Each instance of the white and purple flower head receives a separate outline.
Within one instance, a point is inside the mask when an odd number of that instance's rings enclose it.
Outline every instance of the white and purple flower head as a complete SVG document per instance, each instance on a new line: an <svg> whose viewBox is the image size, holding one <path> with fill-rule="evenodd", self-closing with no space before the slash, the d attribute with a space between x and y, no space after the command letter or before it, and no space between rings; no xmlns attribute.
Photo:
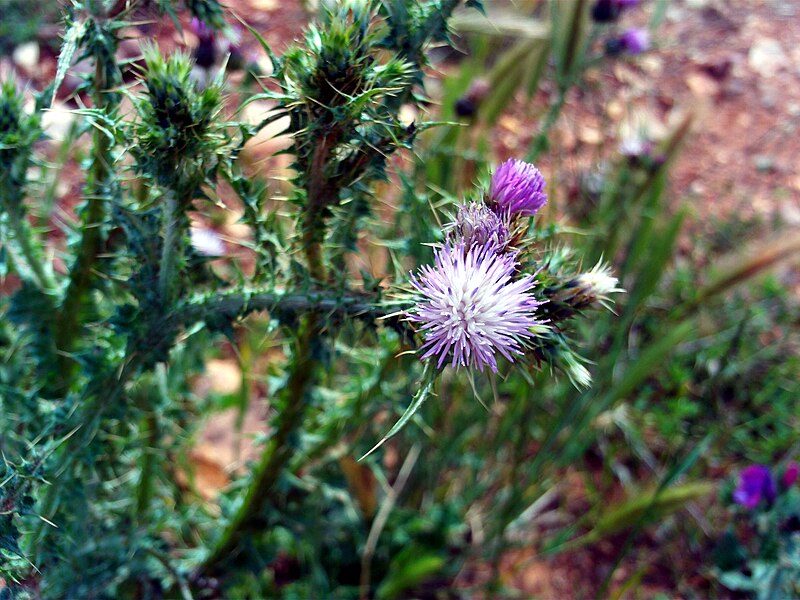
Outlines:
<svg viewBox="0 0 800 600"><path fill-rule="evenodd" d="M455 219L447 228L447 239L453 246L462 243L467 250L489 246L497 253L502 253L508 251L511 238L510 228L506 220L481 202L470 202L459 206Z"/></svg>
<svg viewBox="0 0 800 600"><path fill-rule="evenodd" d="M649 50L651 46L650 35L649 30L642 28L630 28L623 33L619 39L619 43L622 49L631 54L640 54Z"/></svg>
<svg viewBox="0 0 800 600"><path fill-rule="evenodd" d="M491 204L497 209L499 213L514 216L534 216L547 202L547 196L544 191L545 181L539 170L532 164L515 159L509 159L498 167L492 177L489 196Z"/></svg>
<svg viewBox="0 0 800 600"><path fill-rule="evenodd" d="M435 266L424 265L416 275L412 275L411 282L417 293L416 305L406 313L408 321L419 324L425 339L422 360L437 356L439 368L449 360L452 366L476 367L482 371L488 366L493 372L497 372L497 353L513 362L515 355L520 355L526 341L533 336L531 328L542 323L535 316L536 309L542 303L535 299L531 291L535 283L533 275L514 278L517 266L514 253L497 254L490 245L467 249L461 241L456 244L447 243L436 251Z"/></svg>

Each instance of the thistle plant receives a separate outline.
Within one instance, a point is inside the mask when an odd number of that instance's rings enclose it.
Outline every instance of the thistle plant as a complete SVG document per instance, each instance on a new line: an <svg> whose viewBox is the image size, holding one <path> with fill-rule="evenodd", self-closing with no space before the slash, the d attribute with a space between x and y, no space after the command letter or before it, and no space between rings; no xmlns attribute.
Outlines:
<svg viewBox="0 0 800 600"><path fill-rule="evenodd" d="M583 274L571 254L551 244L534 219L546 200L543 177L533 165L514 160L498 167L486 194L453 204L454 221L439 229L432 265L414 270L424 247L395 256L397 271L354 274L353 264L363 235L378 245L402 247L401 240L387 239L379 217L376 182L403 180L392 155L411 147L426 124L402 123L399 108L423 101L427 46L448 37L447 21L459 1L350 0L334 5L300 42L278 58L260 38L275 70L261 92L242 101L272 101L276 110L259 126L226 120L223 76L199 87L186 54L163 57L156 46L146 47L137 85L122 89L115 44L138 3L72 2L54 88L58 88L75 55L91 58L95 68L84 84L94 106L79 111L91 136L83 208L64 257L67 273L55 274L46 240L26 221L26 203L36 203L28 187L41 113L54 89L42 93L33 113L25 113L17 86L5 82L0 99L0 167L2 174L3 273L17 274L21 283L10 298L3 297L0 337L5 475L2 491L2 575L10 594L49 597L141 597L209 595L395 595L422 582L402 577L402 516L425 518L424 502L402 506L395 517L387 514L416 463L422 441L415 441L381 512L374 516L374 488L395 478L376 457L354 460L402 432L398 444L420 434L409 419L442 406L427 401L454 371L494 377L517 369L529 376L544 362L588 384L569 336L573 323L620 290L603 265ZM279 347L266 387L272 412L258 456L213 507L199 500L184 480L195 434L208 408L189 385L223 334L234 347L244 318ZM223 280L212 273L207 254L191 246L190 212L226 202L218 195L222 180L240 198L255 262L254 275ZM288 116L293 161L289 210L267 210L272 188L240 164L241 150L262 127ZM408 533L416 545L436 537L446 549L469 506L437 508L443 520ZM191 15L216 30L227 26L218 2L186 0ZM387 434L386 416L405 404L407 408ZM361 577L353 583L350 557L360 555ZM176 16L182 5L160 1L155 7ZM325 532L311 551L303 531ZM280 581L284 568L300 571L289 583ZM327 551L334 542L351 551L347 556ZM133 112L123 115L119 103L128 95ZM432 214L416 209L415 218L435 222Z"/></svg>

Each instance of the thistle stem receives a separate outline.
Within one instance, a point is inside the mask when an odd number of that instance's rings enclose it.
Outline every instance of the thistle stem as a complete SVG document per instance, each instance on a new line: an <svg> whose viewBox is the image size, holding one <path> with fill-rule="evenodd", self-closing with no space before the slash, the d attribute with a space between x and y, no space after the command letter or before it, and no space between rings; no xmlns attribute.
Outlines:
<svg viewBox="0 0 800 600"><path fill-rule="evenodd" d="M145 522L153 490L154 460L153 454L156 450L159 437L159 430L158 423L155 412L151 410L145 417L144 422L146 428L146 444L143 450L141 472L137 494L136 511L136 517L143 523Z"/></svg>
<svg viewBox="0 0 800 600"><path fill-rule="evenodd" d="M159 288L162 301L166 307L171 306L175 296L178 261L180 254L181 213L179 204L174 191L167 189L165 195L165 200L163 208L164 230L164 237L159 274Z"/></svg>
<svg viewBox="0 0 800 600"><path fill-rule="evenodd" d="M236 549L245 531L269 499L275 485L293 453L291 439L293 434L299 427L308 406L307 397L318 361L312 356L311 347L313 340L318 334L319 318L317 314L310 314L300 332L292 368L283 394L285 404L277 430L268 443L254 472L252 481L239 508L229 522L221 537L199 569L200 574L212 574L223 560L229 557Z"/></svg>
<svg viewBox="0 0 800 600"><path fill-rule="evenodd" d="M93 160L90 178L87 206L81 229L82 236L76 260L70 272L70 279L55 327L55 344L59 351L59 372L62 377L61 387L63 392L68 385L76 365L69 354L79 336L81 308L88 294L92 277L92 271L100 251L102 240L101 224L105 216L105 207L102 195L102 187L109 174L108 159L111 147L111 141L107 135L96 128L93 135ZM94 90L93 99L96 108L102 110L107 107L108 101L104 90L107 84L103 62L95 56Z"/></svg>
<svg viewBox="0 0 800 600"><path fill-rule="evenodd" d="M359 317L372 320L386 317L394 308L390 305L376 303L375 298L359 294L344 294L328 292L295 292L277 289L246 289L233 292L194 297L176 307L175 318L185 326L201 320L243 316L251 312L279 309L283 312L298 314L313 312L318 312L331 316L348 317Z"/></svg>
<svg viewBox="0 0 800 600"><path fill-rule="evenodd" d="M309 271L313 279L320 282L325 281L326 271L322 254L322 243L325 237L325 219L328 208L339 199L335 189L331 189L330 184L325 174L325 168L331 149L336 145L339 135L339 129L335 127L323 137L312 156L308 171L307 199L302 222L302 242L305 252Z"/></svg>

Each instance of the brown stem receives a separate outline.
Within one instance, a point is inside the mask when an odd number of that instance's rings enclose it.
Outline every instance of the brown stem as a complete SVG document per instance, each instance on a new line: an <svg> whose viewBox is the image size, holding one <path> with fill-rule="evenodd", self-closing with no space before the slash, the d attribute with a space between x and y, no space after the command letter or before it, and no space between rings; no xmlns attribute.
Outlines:
<svg viewBox="0 0 800 600"><path fill-rule="evenodd" d="M322 243L324 239L324 222L327 209L336 202L336 190L326 176L325 167L331 151L336 145L339 135L339 128L335 127L323 137L314 152L308 170L307 199L302 226L302 241L306 256L309 271L314 279L321 282L325 281L326 271L322 254Z"/></svg>

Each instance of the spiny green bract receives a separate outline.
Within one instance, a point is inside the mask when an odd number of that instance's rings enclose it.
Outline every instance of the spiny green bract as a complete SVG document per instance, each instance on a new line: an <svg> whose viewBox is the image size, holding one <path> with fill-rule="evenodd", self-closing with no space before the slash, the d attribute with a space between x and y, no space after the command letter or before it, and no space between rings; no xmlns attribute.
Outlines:
<svg viewBox="0 0 800 600"><path fill-rule="evenodd" d="M19 187L24 183L25 173L29 162L31 146L41 133L39 116L35 114L28 115L24 112L22 96L18 91L14 80L9 80L2 83L0 87L0 177L3 181L3 185L11 187Z"/></svg>
<svg viewBox="0 0 800 600"><path fill-rule="evenodd" d="M222 103L221 84L215 81L202 90L192 78L192 64L186 55L178 53L165 60L158 52L157 46L145 50L146 67L143 76L146 95L135 100L139 118L134 131L137 143L131 150L137 161L137 170L151 176L161 185L172 187L183 187L203 177L207 169L215 166L218 154L227 139L219 119Z"/></svg>
<svg viewBox="0 0 800 600"><path fill-rule="evenodd" d="M226 25L223 12L223 8L217 0L185 0L186 5L190 13L199 20L218 30L223 29Z"/></svg>
<svg viewBox="0 0 800 600"><path fill-rule="evenodd" d="M330 121L342 116L356 118L366 107L362 94L371 92L369 99L375 105L376 90L383 90L383 95L391 93L407 83L411 65L395 58L381 61L377 52L382 28L371 2L353 1L328 12L325 27L310 26L305 38L305 45L292 48L283 56L282 71L286 91L302 100L311 117Z"/></svg>

